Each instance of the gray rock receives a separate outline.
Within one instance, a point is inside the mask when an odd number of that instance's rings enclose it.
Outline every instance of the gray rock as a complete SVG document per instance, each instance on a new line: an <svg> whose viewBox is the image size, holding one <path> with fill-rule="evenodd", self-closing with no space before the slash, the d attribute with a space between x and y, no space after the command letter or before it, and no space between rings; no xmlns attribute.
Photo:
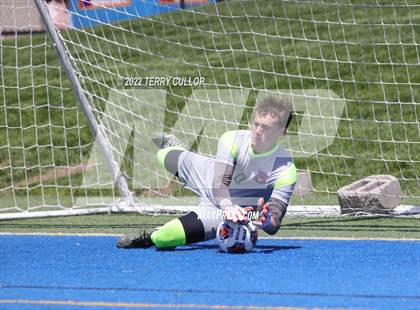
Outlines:
<svg viewBox="0 0 420 310"><path fill-rule="evenodd" d="M393 209L400 204L402 192L398 179L390 175L373 175L362 179L341 188L337 193L341 211L344 214L362 212L372 214L382 214L391 213Z"/></svg>

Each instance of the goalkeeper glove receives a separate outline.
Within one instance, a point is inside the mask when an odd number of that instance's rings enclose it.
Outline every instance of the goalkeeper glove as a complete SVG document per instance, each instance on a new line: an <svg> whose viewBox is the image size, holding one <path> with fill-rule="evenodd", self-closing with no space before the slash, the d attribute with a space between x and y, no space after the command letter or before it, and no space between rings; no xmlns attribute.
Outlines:
<svg viewBox="0 0 420 310"><path fill-rule="evenodd" d="M264 229L268 228L271 224L271 214L269 209L268 202L264 203L264 198L260 197L257 204L257 209L261 209L258 220L256 220L252 222L255 226L259 228Z"/></svg>
<svg viewBox="0 0 420 310"><path fill-rule="evenodd" d="M248 211L252 211L253 207L247 207L243 208L237 205L233 205L231 201L227 199L225 199L220 202L220 206L221 206L224 212L223 217L224 220L232 221L233 222L248 223L249 221L248 215Z"/></svg>
<svg viewBox="0 0 420 310"><path fill-rule="evenodd" d="M230 221L234 222L247 223L249 222L248 213L248 211L252 211L253 207L247 207L243 208L237 205L233 205L233 206L228 208L224 210L224 219Z"/></svg>

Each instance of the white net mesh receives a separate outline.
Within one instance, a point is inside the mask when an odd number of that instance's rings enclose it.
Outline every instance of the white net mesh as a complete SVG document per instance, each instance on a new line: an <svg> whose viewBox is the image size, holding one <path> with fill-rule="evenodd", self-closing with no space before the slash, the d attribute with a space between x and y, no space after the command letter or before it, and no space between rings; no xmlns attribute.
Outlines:
<svg viewBox="0 0 420 310"><path fill-rule="evenodd" d="M256 101L268 94L286 98L296 112L287 137L280 142L294 155L297 168L310 174L312 181L311 194L302 198L294 197L295 204L337 204L336 192L339 188L368 175L389 174L397 178L402 187L402 204L420 204L420 131L419 23L420 5L415 0L393 1L292 1L229 1L174 10L179 4L155 3L162 14L147 16L153 9L141 10L128 6L109 6L106 1L75 1L49 9L52 15L57 14L56 25L92 109L108 138L115 157L135 196L146 205L195 204L191 193L160 167L156 157L157 148L150 139L154 131L171 132L199 153L214 156L218 137L227 130L248 128ZM1 76L0 92L3 99L0 108L0 195L4 212L27 211L57 207L72 210L89 206L104 206L120 198L99 148L75 99L51 40L45 33L16 34L35 27L22 26L19 10L29 10L34 4L24 0L0 5L0 11L9 12L8 26L1 25L3 37L0 42ZM84 9L80 3L95 4L102 7Z"/></svg>

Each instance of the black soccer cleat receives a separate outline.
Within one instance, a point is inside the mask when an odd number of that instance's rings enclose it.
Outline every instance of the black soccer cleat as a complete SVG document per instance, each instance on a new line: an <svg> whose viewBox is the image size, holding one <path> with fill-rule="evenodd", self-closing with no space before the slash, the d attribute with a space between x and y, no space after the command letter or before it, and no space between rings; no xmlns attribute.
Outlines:
<svg viewBox="0 0 420 310"><path fill-rule="evenodd" d="M141 232L136 234L128 234L124 235L117 241L116 246L119 248L129 249L132 248L148 248L155 245L154 244L149 236L151 236L151 232L145 230Z"/></svg>
<svg viewBox="0 0 420 310"><path fill-rule="evenodd" d="M157 133L155 133L152 137L152 141L160 148L162 149L168 147L178 146L187 149L187 146L174 135L170 134L166 134L161 132Z"/></svg>

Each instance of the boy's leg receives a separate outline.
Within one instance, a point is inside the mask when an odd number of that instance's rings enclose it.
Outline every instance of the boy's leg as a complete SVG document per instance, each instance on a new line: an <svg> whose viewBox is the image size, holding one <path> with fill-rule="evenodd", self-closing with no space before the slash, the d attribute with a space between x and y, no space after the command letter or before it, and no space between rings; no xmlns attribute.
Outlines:
<svg viewBox="0 0 420 310"><path fill-rule="evenodd" d="M117 247L122 248L147 248L153 246L155 246L162 249L185 245L215 238L216 234L216 230L218 225L222 219L223 214L220 209L213 206L208 206L201 205L197 210L189 213L176 219L170 221L162 226L155 229L151 232L145 232L135 235L126 235L119 239L117 243Z"/></svg>
<svg viewBox="0 0 420 310"><path fill-rule="evenodd" d="M185 187L191 190L199 196L204 199L212 200L212 194L214 167L214 160L215 159L189 151L181 147L176 146L174 147L169 147L159 150L157 154L158 160L162 166L164 168L173 175L177 176L180 181L183 182Z"/></svg>
<svg viewBox="0 0 420 310"><path fill-rule="evenodd" d="M178 172L178 164L180 156L184 151L187 152L186 148L181 147L173 146L175 147L170 147L164 148L158 151L157 156L157 158L162 167L166 169L167 171L176 176L179 177Z"/></svg>
<svg viewBox="0 0 420 310"><path fill-rule="evenodd" d="M216 230L218 225L222 219L222 211L212 205L200 205L197 211L194 211L171 221L165 224L156 230L151 234L150 238L154 245L159 248L171 248L212 239L216 237Z"/></svg>
<svg viewBox="0 0 420 310"><path fill-rule="evenodd" d="M175 146L161 149L157 154L158 162L169 172L177 176L181 181L185 183L185 187L193 191L201 197L201 202L199 206L196 210L169 222L151 232L151 234L146 234L135 236L124 236L116 245L123 248L140 247L148 247L154 245L159 248L169 248L207 240L215 238L216 234L216 229L222 218L222 213L220 209L216 207L209 196L212 191L213 159L188 151L181 147Z"/></svg>

